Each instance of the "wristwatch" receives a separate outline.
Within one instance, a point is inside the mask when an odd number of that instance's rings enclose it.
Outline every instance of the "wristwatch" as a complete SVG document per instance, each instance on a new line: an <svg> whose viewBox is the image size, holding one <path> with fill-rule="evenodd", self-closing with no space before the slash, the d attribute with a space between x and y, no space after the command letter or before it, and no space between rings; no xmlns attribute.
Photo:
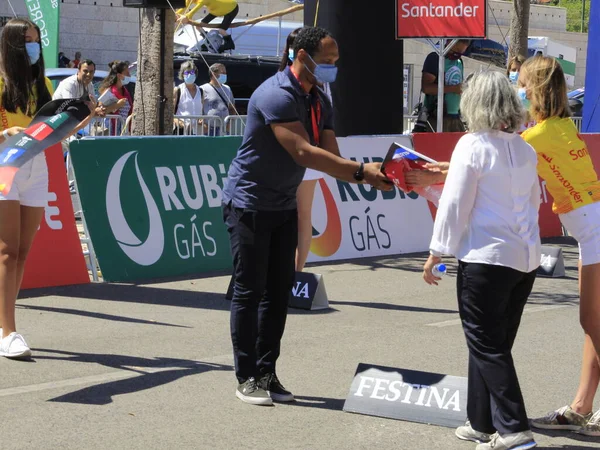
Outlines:
<svg viewBox="0 0 600 450"><path fill-rule="evenodd" d="M365 163L361 162L358 170L353 175L355 180L358 181L363 181L364 179L364 164Z"/></svg>

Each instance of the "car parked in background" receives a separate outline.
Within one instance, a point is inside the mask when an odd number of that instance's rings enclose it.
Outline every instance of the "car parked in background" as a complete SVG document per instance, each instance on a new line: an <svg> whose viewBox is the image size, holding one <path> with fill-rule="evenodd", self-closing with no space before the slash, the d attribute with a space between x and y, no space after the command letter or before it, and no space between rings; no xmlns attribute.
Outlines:
<svg viewBox="0 0 600 450"><path fill-rule="evenodd" d="M585 88L580 88L569 92L568 94L569 104L572 113L574 117L583 117L583 109L585 92Z"/></svg>

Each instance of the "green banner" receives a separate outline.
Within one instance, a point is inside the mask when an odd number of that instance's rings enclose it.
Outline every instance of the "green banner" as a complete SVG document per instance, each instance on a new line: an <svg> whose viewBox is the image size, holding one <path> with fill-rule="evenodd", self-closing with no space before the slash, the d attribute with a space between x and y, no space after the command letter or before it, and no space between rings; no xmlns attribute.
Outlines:
<svg viewBox="0 0 600 450"><path fill-rule="evenodd" d="M58 68L59 38L60 14L60 0L25 0L26 5L30 19L40 28L40 39L42 46L44 60L46 68Z"/></svg>
<svg viewBox="0 0 600 450"><path fill-rule="evenodd" d="M231 262L228 234L223 223L221 205L223 183L232 160L241 142L241 137L133 137L84 139L72 142L70 150L83 212L104 280L114 282L177 276L231 268Z"/></svg>

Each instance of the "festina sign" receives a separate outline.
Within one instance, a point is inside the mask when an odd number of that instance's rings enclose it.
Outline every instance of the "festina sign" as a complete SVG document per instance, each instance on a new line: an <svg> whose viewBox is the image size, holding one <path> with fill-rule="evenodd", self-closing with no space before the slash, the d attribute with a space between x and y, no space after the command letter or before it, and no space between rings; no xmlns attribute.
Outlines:
<svg viewBox="0 0 600 450"><path fill-rule="evenodd" d="M377 366L361 363L358 367L343 409L344 411L450 427L463 425L466 419L467 383L466 378L434 373L423 372L406 369Z"/></svg>
<svg viewBox="0 0 600 450"><path fill-rule="evenodd" d="M397 17L396 22L396 39L413 38L485 38L486 34L487 4L485 0L396 0Z"/></svg>

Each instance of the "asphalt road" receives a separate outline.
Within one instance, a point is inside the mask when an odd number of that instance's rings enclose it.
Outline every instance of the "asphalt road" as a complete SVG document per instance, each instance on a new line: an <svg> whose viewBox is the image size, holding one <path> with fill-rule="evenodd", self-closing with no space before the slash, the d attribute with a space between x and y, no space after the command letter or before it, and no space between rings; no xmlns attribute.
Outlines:
<svg viewBox="0 0 600 450"><path fill-rule="evenodd" d="M141 284L96 284L23 292L18 303L18 323L35 354L31 362L0 360L0 450L27 449L474 449L474 444L458 441L449 428L348 413L341 411L356 368L360 362L461 376L467 375L467 351L457 312L454 262L450 262L450 274L437 288L426 285L420 277L424 254L312 266L308 270L323 274L331 306L328 311L290 311L277 372L284 385L294 392L298 400L294 404L259 407L244 404L235 397L236 382L232 368L228 305L223 295L230 279L227 275ZM564 244L568 277L559 279L538 278L513 351L530 418L570 402L578 383L582 333L579 325L576 271L576 246ZM600 440L571 433L535 433L540 448L600 448Z"/></svg>

